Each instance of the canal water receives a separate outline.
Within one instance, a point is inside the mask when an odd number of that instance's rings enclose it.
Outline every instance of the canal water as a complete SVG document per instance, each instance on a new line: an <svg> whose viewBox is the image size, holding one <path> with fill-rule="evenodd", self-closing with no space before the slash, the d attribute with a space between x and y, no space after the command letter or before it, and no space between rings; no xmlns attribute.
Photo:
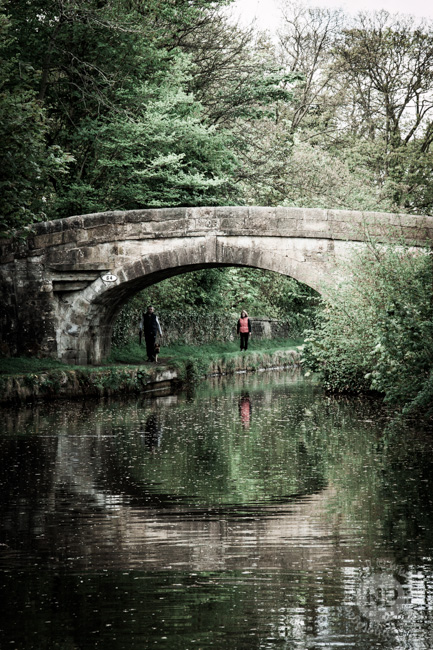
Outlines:
<svg viewBox="0 0 433 650"><path fill-rule="evenodd" d="M97 647L106 650L223 648L242 649L428 649L433 647L433 457L431 440L418 430L393 423L382 406L371 400L326 397L314 383L289 372L271 372L211 380L190 394L107 402L55 403L2 411L0 491L0 644L1 648L83 650Z"/></svg>

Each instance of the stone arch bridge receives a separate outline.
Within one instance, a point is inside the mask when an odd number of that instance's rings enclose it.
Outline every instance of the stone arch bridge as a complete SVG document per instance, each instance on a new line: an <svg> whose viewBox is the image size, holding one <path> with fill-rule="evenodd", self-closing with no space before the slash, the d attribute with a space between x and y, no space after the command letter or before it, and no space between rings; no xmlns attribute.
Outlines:
<svg viewBox="0 0 433 650"><path fill-rule="evenodd" d="M314 209L251 207L201 207L197 208L174 208L108 212L78 216L33 225L26 240L0 242L1 329L0 350L3 354L26 354L55 357L73 364L97 364L109 354L112 328L119 311L128 299L141 289L171 276L208 267L245 266L275 271L292 277L322 292L326 283L339 281L342 271L336 272L336 262L349 258L354 247L364 246L369 236L383 242L403 239L417 246L433 241L433 217ZM103 279L108 273L115 276L114 282Z"/></svg>

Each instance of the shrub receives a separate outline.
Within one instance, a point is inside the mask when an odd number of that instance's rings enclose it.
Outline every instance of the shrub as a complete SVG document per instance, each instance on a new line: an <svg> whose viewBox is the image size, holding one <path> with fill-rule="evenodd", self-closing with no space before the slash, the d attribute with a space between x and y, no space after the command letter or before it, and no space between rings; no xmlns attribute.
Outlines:
<svg viewBox="0 0 433 650"><path fill-rule="evenodd" d="M383 393L385 401L402 406L405 413L421 412L427 414L431 411L433 400L433 274L431 253L426 249L414 249L404 245L381 246L371 242L363 252L358 253L350 267L350 278L330 293L320 316L317 329L307 338L304 353L304 362L307 367L318 372L328 390L357 392L372 390Z"/></svg>

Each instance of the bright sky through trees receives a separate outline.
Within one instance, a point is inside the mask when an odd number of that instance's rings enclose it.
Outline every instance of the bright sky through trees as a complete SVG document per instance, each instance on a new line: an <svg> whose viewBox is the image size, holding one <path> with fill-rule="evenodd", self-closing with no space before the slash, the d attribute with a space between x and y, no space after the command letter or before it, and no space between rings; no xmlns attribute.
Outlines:
<svg viewBox="0 0 433 650"><path fill-rule="evenodd" d="M433 19L433 3L429 0L413 0L409 2L403 0L313 0L307 5L334 8L341 8L350 13L357 13L361 11L373 11L383 9L391 13L410 14L419 17L424 17L428 19ZM256 18L259 28L273 30L278 29L279 19L279 0L238 0L229 8L233 11L233 16L238 17L243 25L249 24Z"/></svg>

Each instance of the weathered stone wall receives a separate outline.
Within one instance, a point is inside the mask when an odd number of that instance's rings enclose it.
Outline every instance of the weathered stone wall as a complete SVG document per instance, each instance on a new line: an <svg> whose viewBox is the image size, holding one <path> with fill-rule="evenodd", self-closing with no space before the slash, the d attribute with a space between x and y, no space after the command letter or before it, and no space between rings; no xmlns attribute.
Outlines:
<svg viewBox="0 0 433 650"><path fill-rule="evenodd" d="M220 324L221 319L216 319L212 327L204 328L198 318L198 328L193 325L177 324L175 319L169 315L160 319L164 335L164 343L169 344L180 341L189 344L200 344L217 340L225 341L234 340L237 336L237 323L238 317L224 317L224 323ZM281 320L266 318L255 318L251 317L252 334L255 340L264 340L289 338L291 334L288 322ZM136 332L131 330L131 338L136 337ZM213 322L211 317L206 321L209 325ZM200 331L197 335L197 329Z"/></svg>
<svg viewBox="0 0 433 650"><path fill-rule="evenodd" d="M237 324L238 316L229 316L220 314L193 312L189 313L175 312L163 312L158 315L164 335L163 346L170 345L174 343L184 343L190 345L200 345L217 341L233 341L237 336ZM251 318L254 340L287 338L296 336L291 330L287 321L267 318ZM113 337L115 344L122 345L139 340L138 327L139 315L142 311L137 309L130 317L121 337Z"/></svg>
<svg viewBox="0 0 433 650"><path fill-rule="evenodd" d="M291 334L288 322L282 320L262 318L252 318L252 334L254 335L254 339L265 340L271 339L288 338Z"/></svg>
<svg viewBox="0 0 433 650"><path fill-rule="evenodd" d="M349 258L355 246L360 246L370 236L382 241L403 240L419 245L433 240L433 217L289 208L241 207L159 209L103 213L73 217L31 226L26 242L3 241L0 245L1 326L0 349L3 353L51 356L73 363L97 363L109 353L113 323L123 304L138 291L167 277L211 266L248 266L270 270L289 275L321 292L325 291L326 284L340 280L335 271L335 262ZM108 270L116 276L116 282L106 282L101 278Z"/></svg>

